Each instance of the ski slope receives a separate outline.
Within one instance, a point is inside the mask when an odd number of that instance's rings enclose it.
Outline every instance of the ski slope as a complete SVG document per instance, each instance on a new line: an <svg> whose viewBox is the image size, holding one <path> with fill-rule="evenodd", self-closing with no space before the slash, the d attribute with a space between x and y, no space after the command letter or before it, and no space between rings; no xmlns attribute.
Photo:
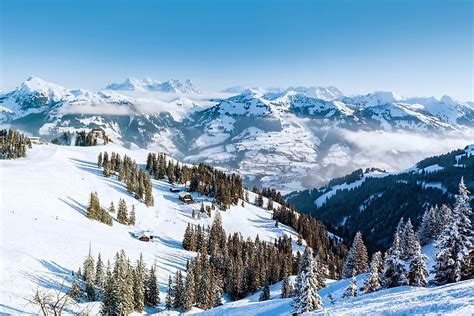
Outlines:
<svg viewBox="0 0 474 316"><path fill-rule="evenodd" d="M171 193L167 182L153 180L155 206L148 208L128 194L123 183L111 178L105 178L97 167L97 157L100 151L116 152L129 155L142 165L146 162L147 150L129 150L113 144L93 147L70 147L45 144L33 146L26 158L0 161L1 201L0 284L0 313L17 315L37 312L36 308L26 302L36 289L58 289L66 278L66 285L70 285L72 272L81 266L90 246L95 259L100 251L104 261L111 260L118 250L124 249L133 262L143 253L148 266L156 262L158 266L158 277L163 303L168 276L175 273L176 269L185 269L186 261L196 254L183 250L181 243L187 223L210 225L213 218L192 219L192 208L199 212L200 202L210 203L210 199L194 194L197 204L185 205L179 201L176 193ZM275 227L271 212L248 203L243 208L240 204L225 212L221 212L224 228L228 234L238 232L245 238L259 236L260 240L272 241L285 233L293 238L295 249L299 249L296 243L297 235L293 229L281 224ZM91 191L97 191L102 206L108 207L112 200L117 208L119 198L124 198L129 208L134 204L136 209L136 227L121 225L115 220L112 227L87 219L85 213ZM142 242L133 237L133 233L139 230L150 230L157 237L153 243ZM249 192L250 202L254 200L253 193ZM148 312L159 312L160 308Z"/></svg>

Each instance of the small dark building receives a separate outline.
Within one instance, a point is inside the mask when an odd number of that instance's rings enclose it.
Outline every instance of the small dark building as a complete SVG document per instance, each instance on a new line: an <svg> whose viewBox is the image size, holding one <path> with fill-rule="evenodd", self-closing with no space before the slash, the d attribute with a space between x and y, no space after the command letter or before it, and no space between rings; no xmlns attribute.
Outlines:
<svg viewBox="0 0 474 316"><path fill-rule="evenodd" d="M185 192L181 192L179 195L179 199L183 202L187 204L189 204L194 203L193 199L190 193Z"/></svg>

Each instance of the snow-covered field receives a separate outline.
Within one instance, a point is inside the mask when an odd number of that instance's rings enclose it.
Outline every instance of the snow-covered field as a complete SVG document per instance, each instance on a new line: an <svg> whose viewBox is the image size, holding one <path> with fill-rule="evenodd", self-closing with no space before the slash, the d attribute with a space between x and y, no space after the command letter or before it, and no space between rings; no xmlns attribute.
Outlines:
<svg viewBox="0 0 474 316"><path fill-rule="evenodd" d="M163 302L166 282L170 274L174 274L177 269L184 269L186 262L194 253L183 250L181 243L187 223L206 225L213 223L211 218L192 219L192 209L199 210L200 202L211 203L207 198L195 195L196 204L184 205L178 199L176 193L169 192L169 185L165 182L153 180L155 206L148 208L128 194L123 183L103 176L96 163L99 151L117 152L133 157L140 164L145 164L147 151L143 150L131 151L115 145L88 147L66 147L47 144L33 146L26 158L0 161L1 197L1 229L0 258L1 264L0 313L13 314L33 313L37 311L34 306L28 305L25 299L30 297L37 288L57 289L64 279L79 268L88 252L89 243L95 258L100 251L103 259L111 259L118 250L123 249L134 262L141 252L149 265L156 261ZM297 236L293 230L283 225L276 227L269 211L246 203L245 207L237 206L222 214L223 224L227 233L239 232L245 237L249 236L253 238L258 234L261 239L270 241L286 233L296 242ZM119 198L124 198L128 206L135 205L137 218L136 227L124 226L115 221L112 227L86 218L85 213L91 191L97 191L102 205L108 207L112 201L117 206ZM151 230L157 238L153 243L140 242L131 235L138 230ZM249 200L254 201L251 192Z"/></svg>

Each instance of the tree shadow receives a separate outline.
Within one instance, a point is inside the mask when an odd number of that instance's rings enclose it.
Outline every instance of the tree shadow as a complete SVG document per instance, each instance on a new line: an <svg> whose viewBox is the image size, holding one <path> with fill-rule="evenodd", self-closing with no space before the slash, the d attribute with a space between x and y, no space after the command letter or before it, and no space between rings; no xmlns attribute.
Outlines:
<svg viewBox="0 0 474 316"><path fill-rule="evenodd" d="M59 200L67 205L80 214L87 217L87 207L69 196L66 198L69 200L61 199L63 198L58 198Z"/></svg>
<svg viewBox="0 0 474 316"><path fill-rule="evenodd" d="M17 308L11 307L7 305L0 303L0 316L7 315L38 315L37 313L33 313L27 312L23 310Z"/></svg>
<svg viewBox="0 0 474 316"><path fill-rule="evenodd" d="M59 291L65 292L68 288L65 286L66 282L72 282L74 278L72 271L61 266L53 261L48 261L39 259L35 259L44 267L49 271L47 272L36 275L26 271L21 272L24 276L43 288Z"/></svg>

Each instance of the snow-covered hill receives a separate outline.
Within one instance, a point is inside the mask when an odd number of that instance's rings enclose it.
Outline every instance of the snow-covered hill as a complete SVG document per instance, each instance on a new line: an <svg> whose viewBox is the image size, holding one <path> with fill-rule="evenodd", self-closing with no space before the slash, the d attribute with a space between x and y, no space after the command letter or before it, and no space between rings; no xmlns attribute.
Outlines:
<svg viewBox="0 0 474 316"><path fill-rule="evenodd" d="M158 277L163 300L167 277L178 269L184 269L187 261L196 254L182 249L181 244L187 223L210 225L213 218L192 219L192 209L199 210L200 202L210 205L210 200L203 196L194 195L197 204L186 205L180 202L176 193L171 193L167 182L153 180L155 206L148 208L128 194L123 183L111 178L105 178L97 167L97 154L104 150L132 156L140 164L145 164L148 150L129 150L114 144L92 147L74 147L45 144L33 146L26 158L0 161L1 181L1 223L0 262L1 266L0 313L12 314L35 313L37 309L25 301L38 288L57 289L65 278L70 281L72 271L77 271L88 251L90 245L94 257L100 252L104 260L112 259L117 250L124 249L129 257L134 261L142 252L148 265L156 261L158 268ZM243 208L240 204L225 212L221 212L224 228L227 233L239 232L244 237L255 238L258 233L260 240L271 241L285 234L297 240L296 232L283 224L275 227L271 212L247 203ZM137 218L135 227L121 225L115 220L112 227L87 219L85 215L90 193L97 191L101 204L106 208L112 201L117 205L119 198L124 198L128 206L135 205ZM139 230L150 230L157 238L153 243L142 242L133 237L133 233ZM302 250L295 242L293 248ZM250 193L251 201L255 197Z"/></svg>
<svg viewBox="0 0 474 316"><path fill-rule="evenodd" d="M429 155L439 154L474 142L474 108L471 103L458 101L446 96L438 100L434 98L402 98L390 92L377 92L367 95L348 97L334 87L300 87L259 89L245 89L238 87L218 93L201 93L188 81L184 83L176 81L159 82L149 79L127 79L124 83L108 85L108 89L95 92L68 89L32 76L13 91L0 96L0 124L6 124L49 140L66 131L88 130L99 127L105 130L115 143L131 148L139 147L164 151L187 162L206 162L214 165L237 170L243 175L248 186L255 184L275 187L286 192L323 185L331 178L341 176L355 169L375 166L390 170L400 170Z"/></svg>

